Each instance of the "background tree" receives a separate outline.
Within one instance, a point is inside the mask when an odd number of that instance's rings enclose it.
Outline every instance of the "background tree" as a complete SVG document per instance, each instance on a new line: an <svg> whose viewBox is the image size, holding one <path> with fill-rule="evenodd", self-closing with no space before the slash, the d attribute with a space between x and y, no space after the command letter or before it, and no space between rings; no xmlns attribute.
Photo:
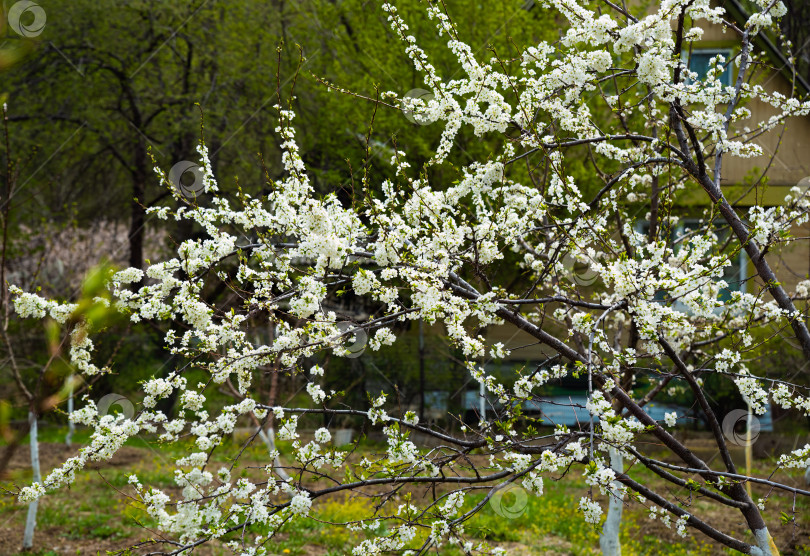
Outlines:
<svg viewBox="0 0 810 556"><path fill-rule="evenodd" d="M84 276L101 261L140 268L144 259L157 260L183 241L199 234L202 228L187 220L169 223L145 216L150 206L178 207L174 198L153 180L153 158L166 169L183 160L196 160L195 147L202 133L207 138L212 167L228 181L221 194L235 202L239 188L255 195L272 187L268 181L282 177L281 142L274 113L277 85L287 90L295 83L296 104L302 124L302 154L312 172L316 189L322 194L338 192L343 202L351 203L351 191L366 170L393 175L389 162L398 140L407 131L405 148L427 161L442 129L437 125L417 125L397 111L377 111L373 100L381 91L393 90L402 95L423 83L396 42L383 14L361 1L251 2L208 2L163 4L152 2L42 2L50 18L38 38L13 42L19 64L3 74L2 92L9 105L10 145L21 157L19 183L10 197L9 280L67 300L76 300ZM519 4L486 5L466 0L455 5L476 19L469 39L482 52L493 43L507 49L512 40L522 43L553 31L541 23L549 18L522 10ZM158 323L157 329L120 328L120 336L108 344L109 353L138 354L129 368L96 384L97 392L132 392L136 383L167 363L160 336L167 326ZM23 328L11 334L36 366L44 363L36 329L23 341ZM433 29L417 1L407 1L401 7L412 15L415 30ZM471 156L487 153L487 144L463 135L457 142ZM331 92L319 80L350 89L370 99L364 101ZM450 75L457 70L451 53L443 52L436 63ZM221 285L205 290L207 302L218 303L223 292ZM431 31L423 33L438 47L444 40Z"/></svg>
<svg viewBox="0 0 810 556"><path fill-rule="evenodd" d="M466 553L492 553L490 545L469 540L463 526L505 486L516 484L541 497L544 477L558 478L577 468L589 490L578 502L585 522L600 526L605 500L633 500L682 534L692 529L729 548L758 556L778 553L763 513L768 495L756 502L745 488L751 482L805 497L779 472L808 463L810 444L780 458L766 477L739 472L732 457L726 433L709 402L704 377L721 376L760 414L769 398L784 408L810 412L808 389L747 365L746 358L769 341L768 327L790 328L804 361L810 358L810 339L805 314L810 281L789 292L775 279L768 251L808 218L808 193L794 188L784 206L743 209L728 202L720 186L725 160L762 154L753 138L773 124L769 119L734 137L732 122L747 115L743 102L759 98L779 108L776 121L810 114L810 102L775 96L747 84L755 36L786 11L781 3L765 4L741 27L707 2L671 1L644 15L613 4L594 11L578 2L563 0L544 6L546 15L566 23L560 40L479 54L464 41L444 4L430 4L426 10L460 68L458 76L443 77L396 7L384 3L382 11L432 96L407 99L387 91L374 96L373 111L415 111L418 121L442 121L441 135L428 158L399 140L384 172L370 164L371 134L366 127L361 169L349 191L319 191L296 139L296 92L286 83L274 92L284 173L256 194L219 188L206 145L199 145L203 188L198 200L186 200L161 176L179 207L153 207L156 217L185 220L200 233L178 244L175 258L106 275L117 309L142 326L156 325L177 363L169 373L146 380L137 415L102 415L90 399L72 418L94 428L90 444L43 480L21 490L20 499L27 502L68 483L87 463L112 456L130 436L144 430L181 449L175 477L182 492L174 497L131 476L131 491L165 536L147 543L159 553L178 553L221 538L238 554L259 554L285 523L308 519L319 502L348 492L371 500L355 554L430 550L453 542ZM348 405L325 357L349 356L344 340L363 331L373 352L396 341L397 328L416 320L444 325L470 376L498 401L472 427L451 431L375 394L363 408ZM211 470L207 462L243 415L263 424L272 412L282 440L292 442L283 479L273 456L265 469L248 469L235 449L231 467ZM21 318L51 316L71 329L73 365L88 378L108 372L93 352L104 327L70 317L78 308L14 288L15 307ZM644 408L671 382L688 388L710 430L719 459L704 461L671 432L677 413L656 421ZM722 25L741 40L735 86L723 87L721 59L702 82L683 65L682 53L707 21ZM541 402L540 387L566 375L587 378L588 423L540 431L541 415L524 415L527 404ZM360 459L330 444L331 431L319 426L312 440L301 438L299 424L325 415L333 420L351 415L382 431L387 446ZM528 334L547 354L549 364L521 369L505 381L490 373L482 361L507 357L505 345L487 343L480 330L503 325ZM697 228L672 241L676 201L683 190L698 190L707 200ZM257 373L285 374L305 388L307 403L268 404ZM734 292L724 299L724 269L742 249L756 270L755 293ZM332 302L350 292L376 308L345 330ZM738 511L747 528L744 535L702 518L698 501ZM566 279L566 258L586 264L600 279L589 287ZM480 137L487 151L475 159L458 143ZM641 468L666 481L663 491L643 482ZM157 404L175 396L178 410L168 413ZM416 445L417 433L434 439L438 446ZM664 459L649 451L650 440L667 450ZM476 490L487 493L481 501L465 501ZM227 388L234 401L211 396ZM273 339L255 341L270 325ZM642 214L648 230L631 225ZM638 389L640 373L653 380ZM634 465L614 465L613 454Z"/></svg>

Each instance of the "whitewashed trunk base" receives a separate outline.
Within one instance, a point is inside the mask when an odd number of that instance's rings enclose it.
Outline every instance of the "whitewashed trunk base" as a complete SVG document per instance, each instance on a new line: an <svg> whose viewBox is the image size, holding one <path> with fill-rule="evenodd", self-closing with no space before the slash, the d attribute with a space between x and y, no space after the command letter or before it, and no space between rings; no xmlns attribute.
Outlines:
<svg viewBox="0 0 810 556"><path fill-rule="evenodd" d="M615 495L616 490L609 496L609 504L607 517L600 536L600 546L603 556L621 556L621 546L619 537L623 506L622 498L617 495ZM617 475L623 473L623 458L620 452L611 447L609 452L611 468L615 471ZM614 487L619 487L618 483L614 482Z"/></svg>
<svg viewBox="0 0 810 556"><path fill-rule="evenodd" d="M41 482L38 448L38 438L37 419L33 412L29 412L30 436L30 447L31 461L33 473L33 482L37 483ZM29 503L23 541L23 550L30 550L33 546L33 538L36 522L38 500L34 500Z"/></svg>

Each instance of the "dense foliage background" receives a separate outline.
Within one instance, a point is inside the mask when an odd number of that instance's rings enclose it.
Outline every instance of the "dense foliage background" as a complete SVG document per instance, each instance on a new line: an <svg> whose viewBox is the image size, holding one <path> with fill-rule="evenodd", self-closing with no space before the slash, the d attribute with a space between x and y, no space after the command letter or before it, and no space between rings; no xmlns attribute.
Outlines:
<svg viewBox="0 0 810 556"><path fill-rule="evenodd" d="M120 2L79 0L41 2L48 21L41 35L23 39L8 31L0 47L8 63L1 67L0 97L8 106L9 150L3 150L3 167L11 159L16 170L2 187L14 186L12 199L2 201L9 227L8 281L62 299L81 299L83 282L98 264L141 267L197 232L186 224L169 224L145 216L145 208L176 203L152 170L156 165L165 171L180 161L199 161L195 146L204 138L223 194L234 199L241 190L257 196L282 174L276 111L279 96L294 99L300 148L319 193L337 192L342 202L352 204L356 184L371 174L383 178L394 173L389 161L397 148L428 158L438 142L442 126L420 125L396 108L379 108L370 100L387 91L420 95L424 86L375 2L355 0L157 2L139 1ZM451 409L459 410L466 379L440 329L423 331L421 344L416 330L385 352L332 362L335 373L362 377L348 397L364 405L367 388L398 389L405 403L413 403L418 392L455 385ZM560 31L548 15L519 2L484 2L460 0L447 3L451 13L463 14L463 37L481 53L491 52L509 65L521 45L555 39ZM131 395L140 380L173 366L160 345L161 330L119 324L100 353L122 355L114 373L93 383L94 393ZM451 77L459 68L418 0L398 3L441 74ZM22 355L23 379L32 388L38 371L49 359L47 334L40 328L12 320L9 332ZM459 165L488 156L488 144L466 131L455 141L467 158L456 161ZM25 401L8 388L0 396L14 422L24 429ZM62 391L70 369L66 363L51 366L45 388L52 394ZM291 376L278 394L292 395L301 388ZM207 298L214 304L223 289L213 287ZM44 418L63 422L59 410ZM357 95L332 92L326 83ZM430 176L452 182L456 175ZM334 301L351 307L351 298Z"/></svg>
<svg viewBox="0 0 810 556"><path fill-rule="evenodd" d="M0 43L0 95L5 113L0 196L4 236L3 281L79 304L86 320L104 322L111 332L98 340L98 360L117 360L114 372L75 382L56 326L10 319L4 304L2 350L14 345L14 363L0 368L0 427L6 446L0 461L0 474L27 433L26 411L36 403L46 424L64 424L68 387L97 398L111 392L137 404L139 384L150 376L166 377L188 362L169 356L163 343L168 330L183 329L183 322L134 324L95 309L90 300L103 291L101 276L110 266L143 268L187 239L203 236L192 220L161 222L146 215L148 207L176 207L176 200L161 184L154 170L199 160L196 148L201 139L206 143L222 195L235 201L243 191L260 197L284 174L276 105L291 98L301 155L319 195L335 194L345 208L357 204L362 194L396 172L390 160L400 150L439 187L459 182L463 163L487 160L493 144L464 128L458 136L450 163L439 167L424 164L434 153L443 126L416 121L405 111L376 101L386 91L418 96L428 92L376 2L356 0L149 2L74 1L40 2L49 19L41 35L18 37L5 25ZM476 418L464 393L476 386L464 369L463 358L440 327L410 321L394 325L398 343L360 358L311 357L305 364L330 367L323 387L339 389L340 406L367 411L371 394L392 393L401 411L418 406L422 423L438 420L450 431ZM533 9L533 1L489 2L458 0L446 2L448 12L464 19L457 28L479 58L490 56L505 67L517 63L522 49L541 40L552 42L563 32L552 11ZM418 0L403 0L396 3L442 78L450 80L461 70ZM756 339L764 347L748 352L747 364L768 366L771 375L801 383L803 368L797 349L775 329ZM258 389L268 402L307 407L306 378L259 369ZM810 78L805 4L789 1L782 37L769 37L781 45L791 40L799 74ZM609 161L599 168L588 147L573 148L566 170L590 197L601 187L600 181L621 167ZM713 409L721 415L744 404L731 382L711 376L706 388ZM327 303L360 321L382 308L340 290ZM229 306L227 280L212 280L205 285L204 301L211 306ZM667 390L655 401L695 407L695 400L684 388ZM511 388L520 358L486 368ZM528 279L506 263L491 274L512 287ZM209 397L213 411L233 401L230 381ZM323 415L323 426L357 428L363 419ZM584 391L585 376L576 376L544 390ZM781 419L779 431L803 430L804 421ZM595 122L612 111L610 106L593 100ZM272 342L273 329L253 329L259 344ZM654 385L641 374L628 385L642 391ZM513 170L527 182L540 173L539 167ZM157 409L172 415L175 395L161 401ZM308 430L320 426L321 415L303 419ZM187 380L205 379L204 371L184 371ZM615 79L600 92L607 95L621 89ZM682 428L701 426L690 412ZM661 207L663 217L682 208ZM12 357L0 352L0 362Z"/></svg>
<svg viewBox="0 0 810 556"><path fill-rule="evenodd" d="M2 153L3 164L15 162L13 198L2 200L10 231L7 256L10 283L41 288L49 297L80 299L83 280L99 263L140 267L198 232L185 223L173 224L146 217L145 208L175 203L152 170L155 165L165 170L184 160L197 161L196 144L204 138L223 194L235 198L241 190L257 195L282 174L275 108L279 97L295 96L296 124L303 158L320 193L337 192L343 203L352 203L356 185L369 173L380 180L394 172L389 160L397 148L428 158L439 141L441 125L417 125L396 107L380 108L370 101L386 91L423 93L421 81L375 2L352 0L158 2L133 0L126 2L77 0L40 2L49 16L41 35L23 39L7 29L0 45L0 98L8 105L9 146ZM466 378L440 329L423 330L422 351L417 330L411 330L395 347L357 359L332 361L334 372L362 376L350 398L363 405L369 385L398 389L405 403L412 403L419 392L455 386L449 409L461 412ZM461 15L461 39L510 65L522 46L556 38L562 31L546 10L531 9L533 2L487 2L456 0L447 2L449 13ZM92 386L99 392L133 393L138 381L172 365L160 346L161 330L119 324L106 353L123 353L117 374L105 376ZM440 74L451 78L459 67L418 0L397 2ZM9 333L25 355L23 380L33 381L48 357L46 331L12 320ZM806 73L807 45L803 3L787 2L793 16L783 19L785 38L792 41L799 71ZM458 165L488 156L488 143L462 129L456 144L469 158L456 160ZM26 404L8 388L0 396L14 421L23 418ZM736 391L721 381L715 401L723 411L740 405ZM62 389L70 366L56 364L46 385L54 393ZM761 356L793 374L793 366L773 347ZM292 377L280 387L290 395L301 389ZM457 175L431 176L431 180L451 182ZM213 288L208 298L214 304L223 289ZM353 299L339 299L334 302L351 308ZM331 91L328 83L357 95ZM582 172L589 171L583 150ZM63 420L58 411L45 418ZM671 401L689 403L676 395Z"/></svg>

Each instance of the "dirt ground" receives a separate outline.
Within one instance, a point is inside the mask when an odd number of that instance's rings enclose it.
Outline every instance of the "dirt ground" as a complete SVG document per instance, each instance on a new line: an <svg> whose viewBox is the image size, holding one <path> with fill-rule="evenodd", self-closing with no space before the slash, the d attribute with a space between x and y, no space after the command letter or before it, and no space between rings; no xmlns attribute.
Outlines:
<svg viewBox="0 0 810 556"><path fill-rule="evenodd" d="M122 534L101 538L84 532L71 515L64 517L65 524L38 523L35 536L36 546L44 548L34 554L44 555L69 554L93 555L122 550L151 535L149 531L139 528L133 523L125 527ZM791 513L793 509L790 497L781 496L768 502L768 514L768 524L783 555L794 554L810 554L800 547L810 544L809 530L810 515L802 515L797 524L779 522L779 512ZM0 500L0 556L17 554L22 541L22 524L25 518L26 507L15 503L7 493ZM692 507L693 511L721 530L743 532L746 528L739 512L698 500ZM102 475L113 469L121 470L152 465L156 454L147 448L123 447L111 461L99 464L95 467ZM570 554L574 552L570 542L554 536L544 541L543 549L530 549L519 543L502 543L510 554L533 556L540 554ZM77 448L68 448L62 444L42 443L40 449L42 472L52 469L73 455ZM650 535L676 543L682 542L672 528L667 528L659 521L639 518L639 537ZM7 475L18 477L30 468L28 446L20 446L7 465ZM710 439L700 435L695 435L687 440L690 449L706 461L710 461L716 456ZM791 476L779 475L778 480L798 488L807 488L800 473ZM770 469L773 456L767 451L754 461L755 468ZM221 554L223 547L211 544L193 552L205 556ZM320 546L307 546L302 549L305 556L323 556L328 552ZM793 438L786 440L769 443L782 452L792 450ZM797 499L797 513L804 514L810 507L810 499ZM733 455L736 462L744 469L744 453L742 449L734 449ZM758 484L754 489L754 498L764 496L769 490ZM107 520L124 521L124 515L108 515ZM119 495L111 488L104 496L115 497ZM661 452L660 457L678 463ZM47 496L41 504L53 504ZM717 545L717 553L721 553L721 546ZM807 440L802 438L800 446Z"/></svg>
<svg viewBox="0 0 810 556"><path fill-rule="evenodd" d="M96 539L87 537L77 530L77 536L85 537L73 540L64 537L64 527L42 527L38 526L35 531L36 546L44 548L58 554L75 554L80 550L82 554L105 554L109 551L121 550L130 545L131 541L127 539L117 540ZM24 505L15 511L2 517L0 524L0 555L16 554L22 544L23 530L16 524L26 511ZM76 446L70 448L63 444L49 443L41 443L39 447L40 463L42 471L53 469L76 453ZM145 458L144 450L124 446L110 461L99 463L90 469L124 468ZM6 468L6 475L12 474L17 470L30 470L30 454L27 446L19 446L15 451Z"/></svg>

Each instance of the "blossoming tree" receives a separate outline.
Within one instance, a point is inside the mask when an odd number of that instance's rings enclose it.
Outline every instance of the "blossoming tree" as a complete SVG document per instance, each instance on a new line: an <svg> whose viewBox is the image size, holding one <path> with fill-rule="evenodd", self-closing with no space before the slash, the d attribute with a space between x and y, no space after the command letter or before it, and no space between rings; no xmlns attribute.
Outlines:
<svg viewBox="0 0 810 556"><path fill-rule="evenodd" d="M133 435L146 431L169 443L192 437L195 448L176 461L177 498L132 477L131 486L164 535L154 545L155 554L178 554L218 538L239 554L263 554L274 534L287 522L307 519L322 499L359 492L375 501L362 521L345 524L366 534L354 554L421 553L451 542L467 554L500 552L465 535L464 526L505 484L517 484L533 495L543 496L543 480L580 467L589 493L578 503L586 522L600 524L606 500L639 502L683 536L693 531L746 554L778 553L762 514L765 502L751 500L744 483L757 482L800 495L810 494L775 480L746 476L737 469L703 388L703 378L712 372L734 383L755 412L764 412L766 400L810 414L810 398L801 387L764 376L744 364L744 355L760 343L759 330L772 325L790 327L806 359L810 357L810 336L800 304L808 295L806 282L790 293L776 279L767 255L792 226L806 222L810 199L796 188L780 207L753 206L746 212L728 202L720 185L725 163L762 153L754 139L790 118L810 114L810 103L769 93L748 79L757 58L753 39L785 11L781 1L757 0L758 10L744 25L707 0L666 0L646 14L635 14L608 0L591 5L577 0L542 0L540 8L556 11L567 29L558 42L532 45L513 58L491 51L485 61L464 42L443 3L428 5L428 13L458 59L460 78L440 77L392 3L381 7L433 97L401 98L389 92L374 100L379 109L407 109L419 121L445 126L433 158L420 168L411 167L407 151L395 150L393 179L379 180L365 172L351 203L314 194L296 143L291 103L279 90L278 111L286 176L262 199L240 194L238 202L221 197L203 145L200 150L205 196L176 210L154 209L156 216L192 221L206 236L181 243L176 258L110 275L111 304L134 321L176 322L165 335L166 349L189 363L144 384L144 401L134 415L101 415L89 397L71 418L94 429L92 441L71 459L19 494L24 502L69 484L87 463L109 458ZM369 411L338 407L340 395L320 387L327 368L304 364L323 349L345 354L344 340L363 329L372 350L396 341L391 324L414 319L441 324L464 355L469 373L499 402L485 418L458 436L396 411L385 395L375 396ZM244 414L263 423L272 415L281 440L293 442L280 464L273 453L261 480L240 477L239 453L230 467L212 468L208 458ZM587 376L589 423L540 433L516 419L545 383L571 373ZM660 392L676 383L689 389L721 453L717 463L703 461L671 433L677 414L656 422L643 408ZM386 452L358 459L330 446L331 431L319 428L310 442L302 440L296 426L302 414L357 415L389 439ZM508 386L486 372L481 359L507 357L503 344L490 345L474 332L487 325L514 326L544 346L550 364L521 371ZM85 376L111 371L94 364L93 337L104 332L71 317L72 306L12 288L20 317L51 318L71 326L71 362ZM708 24L721 25L741 41L733 61L716 58L705 80L688 70L680 55ZM310 407L272 407L256 394L254 377L259 367L307 376ZM682 191L695 189L706 198L703 220L686 239L672 243L673 202ZM383 311L347 328L322 304L340 289L382 305ZM453 166L456 134L470 132L500 145L487 159ZM757 273L749 288L721 299L724 268L743 251ZM751 533L742 537L701 516L694 503L697 499L738 511ZM745 104L755 98L772 104L779 114L742 132L732 124L751 115ZM213 414L207 410L206 393L226 382L233 384L236 402ZM600 278L588 287L565 279L566 260L585 265ZM639 437L652 435L679 463L656 460L639 447ZM202 288L220 280L233 295L220 305L206 304ZM778 468L804 467L810 458L810 444L779 459ZM651 470L669 486L662 492L638 480L637 469ZM459 173L453 182L431 183L429 170L443 166ZM180 400L177 415L165 415L155 405L173 393ZM272 342L256 345L251 327L274 328ZM206 370L207 380L193 385L183 374L192 366ZM645 371L656 379L652 389L634 389L636 375ZM393 497L424 486L434 487L432 498ZM408 438L414 431L435 439L429 449ZM725 86L719 75L737 68L735 83ZM464 504L471 492L487 493L481 501ZM585 159L587 172L573 172L574 162ZM730 232L722 242L718 226Z"/></svg>

